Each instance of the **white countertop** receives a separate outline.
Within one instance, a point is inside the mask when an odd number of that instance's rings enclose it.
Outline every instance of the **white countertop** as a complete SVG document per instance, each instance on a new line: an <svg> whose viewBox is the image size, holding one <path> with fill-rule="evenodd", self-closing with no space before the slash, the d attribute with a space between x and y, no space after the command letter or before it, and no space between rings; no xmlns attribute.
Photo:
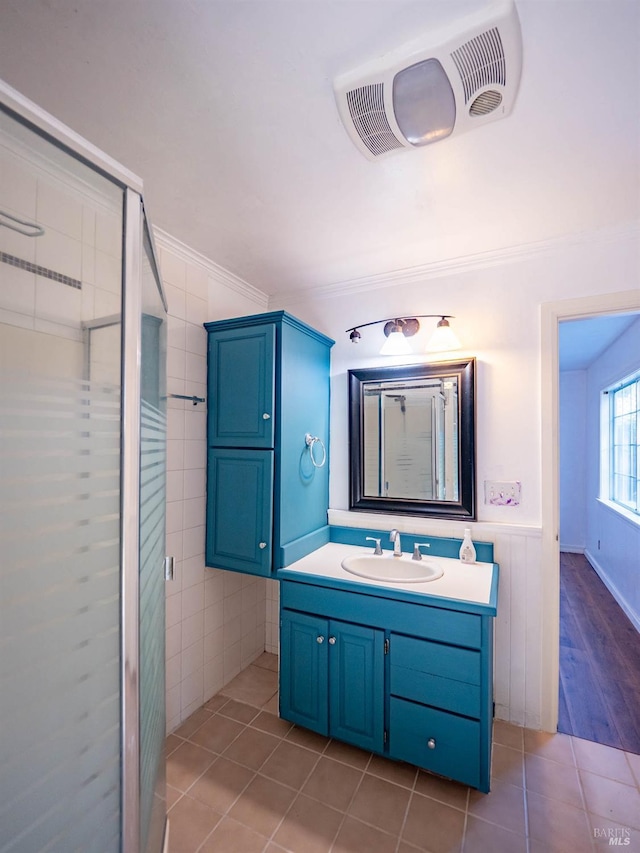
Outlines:
<svg viewBox="0 0 640 853"><path fill-rule="evenodd" d="M466 564L454 559L427 555L423 558L426 563L435 564L443 568L443 575L435 580L416 583L410 582L390 583L386 581L379 581L355 575L342 568L341 563L346 556L373 554L373 548L333 543L328 543L310 554L286 567L283 571L300 573L307 579L315 576L330 580L360 584L391 591L395 590L489 605L494 567L492 563L480 563ZM393 561L389 551L385 551L379 559ZM410 555L405 554L403 558L410 559Z"/></svg>

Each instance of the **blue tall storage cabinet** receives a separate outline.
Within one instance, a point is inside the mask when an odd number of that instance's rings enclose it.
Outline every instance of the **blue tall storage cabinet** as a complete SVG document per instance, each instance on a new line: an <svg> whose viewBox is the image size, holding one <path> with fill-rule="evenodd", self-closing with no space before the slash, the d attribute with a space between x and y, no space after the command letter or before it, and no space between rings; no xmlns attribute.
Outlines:
<svg viewBox="0 0 640 853"><path fill-rule="evenodd" d="M279 311L204 324L208 334L208 435L206 562L208 566L266 576L306 555L328 541L327 511L328 503L329 390L330 352L333 341L286 312ZM323 453L306 445L306 434L321 440L328 452L321 468Z"/></svg>

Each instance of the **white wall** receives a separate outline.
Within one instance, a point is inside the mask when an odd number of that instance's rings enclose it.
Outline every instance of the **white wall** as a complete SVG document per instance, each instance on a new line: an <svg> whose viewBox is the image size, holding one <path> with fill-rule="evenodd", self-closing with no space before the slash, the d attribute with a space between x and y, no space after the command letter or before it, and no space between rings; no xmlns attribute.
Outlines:
<svg viewBox="0 0 640 853"><path fill-rule="evenodd" d="M559 379L560 459L560 551L583 553L586 545L586 462L587 458L586 393L587 374L585 370L561 371Z"/></svg>
<svg viewBox="0 0 640 853"><path fill-rule="evenodd" d="M591 365L587 372L585 418L587 425L587 514L586 555L616 599L635 625L640 631L640 519L632 520L599 500L599 476L600 442L599 436L601 391L611 384L640 369L640 318Z"/></svg>
<svg viewBox="0 0 640 853"><path fill-rule="evenodd" d="M452 265L450 270L426 270L423 277L402 273L360 288L358 284L269 307L283 307L337 340L332 355L331 481L330 504L336 510L347 510L348 504L347 369L395 362L376 355L383 341L381 326L364 329L360 344L351 344L344 330L356 324L383 318L440 312L456 315L452 323L465 348L454 356L474 355L478 360L477 395L477 451L478 523L471 525L475 537L494 541L501 569L499 610L496 625L496 708L498 717L539 729L543 718L542 653L544 627L542 620L543 574L541 552L541 502L552 497L541 492L541 349L540 304L636 288L640 276L637 227L526 248L519 252ZM483 503L483 482L488 479L522 481L522 501L519 507L494 507ZM464 523L421 520L420 529L434 534L461 535ZM382 528L416 529L411 518L395 519L369 516ZM413 340L426 343L427 330ZM358 525L364 516L353 514Z"/></svg>
<svg viewBox="0 0 640 853"><path fill-rule="evenodd" d="M167 553L175 557L175 578L166 585L166 643L167 731L171 731L260 654L265 649L266 583L265 579L204 567L205 521L206 405L168 398ZM169 305L167 371L168 394L188 394L206 398L206 333L202 325L205 321L263 311L267 307L264 296L223 273L213 264L160 232L156 232L161 271Z"/></svg>

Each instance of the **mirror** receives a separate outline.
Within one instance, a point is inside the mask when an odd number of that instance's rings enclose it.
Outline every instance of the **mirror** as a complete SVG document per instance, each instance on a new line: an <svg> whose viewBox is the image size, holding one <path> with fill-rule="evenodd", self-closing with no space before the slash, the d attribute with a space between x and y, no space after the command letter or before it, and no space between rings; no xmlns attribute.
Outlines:
<svg viewBox="0 0 640 853"><path fill-rule="evenodd" d="M475 358L462 361L365 369L349 371L350 510L356 510L473 520L475 516Z"/></svg>

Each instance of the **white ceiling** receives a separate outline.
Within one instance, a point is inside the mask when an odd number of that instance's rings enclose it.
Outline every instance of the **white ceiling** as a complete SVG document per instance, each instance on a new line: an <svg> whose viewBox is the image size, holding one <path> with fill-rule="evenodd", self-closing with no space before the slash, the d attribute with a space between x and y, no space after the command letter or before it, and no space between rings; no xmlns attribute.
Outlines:
<svg viewBox="0 0 640 853"><path fill-rule="evenodd" d="M618 314L561 322L559 326L559 369L562 371L586 369L639 318L640 314ZM640 354L640 339L637 346Z"/></svg>
<svg viewBox="0 0 640 853"><path fill-rule="evenodd" d="M622 227L640 218L640 2L631 0L517 0L523 34L523 75L514 111L508 118L435 144L372 164L355 149L339 120L332 89L332 79L434 27L487 4L485 0L119 0L3 0L0 9L0 77L143 178L147 203L155 225L272 296L392 272L595 230Z"/></svg>

